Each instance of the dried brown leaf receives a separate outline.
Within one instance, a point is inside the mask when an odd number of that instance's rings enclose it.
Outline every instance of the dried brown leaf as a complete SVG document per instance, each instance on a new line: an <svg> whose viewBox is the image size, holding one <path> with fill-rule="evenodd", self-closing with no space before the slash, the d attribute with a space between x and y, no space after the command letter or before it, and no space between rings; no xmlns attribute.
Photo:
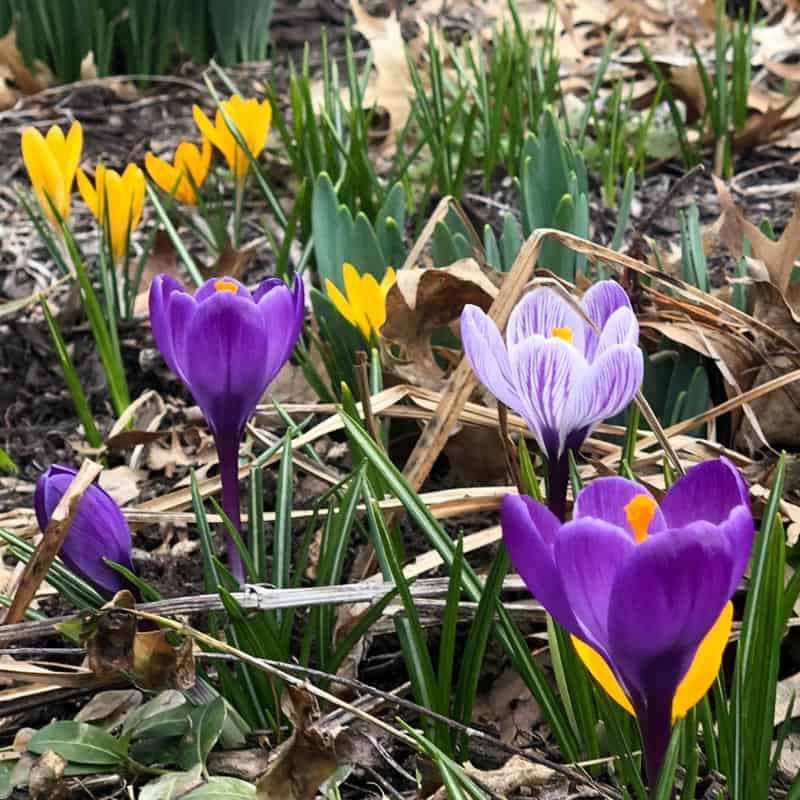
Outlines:
<svg viewBox="0 0 800 800"><path fill-rule="evenodd" d="M320 785L332 775L338 765L335 750L336 735L315 725L319 715L317 703L313 695L302 687L287 686L287 692L283 710L291 720L294 728L291 737L277 749L273 758L263 775L257 781L256 800L314 800Z"/></svg>
<svg viewBox="0 0 800 800"><path fill-rule="evenodd" d="M368 13L358 0L351 0L351 8L356 20L354 28L367 39L372 50L375 73L371 75L364 97L364 102L368 107L376 104L386 109L390 118L390 132L394 133L399 132L405 125L411 109L410 101L414 90L405 53L405 43L403 39L400 23L396 11L386 17L375 17ZM389 140L393 142L393 137L389 135Z"/></svg>
<svg viewBox="0 0 800 800"><path fill-rule="evenodd" d="M735 258L740 257L743 237L750 241L753 256L763 262L771 282L783 293L787 290L796 259L800 256L800 194L797 195L795 207L792 217L778 240L774 241L768 237L755 225L747 220L734 201L726 185L717 176L712 176L719 197L722 214L724 218L720 233L721 239Z"/></svg>
<svg viewBox="0 0 800 800"><path fill-rule="evenodd" d="M542 786L548 783L558 775L547 767L533 763L519 756L514 756L499 769L486 771L477 768L468 762L463 766L467 775L497 796L506 797L525 789L529 790L534 787ZM449 796L444 786L435 793L429 800L446 800Z"/></svg>
<svg viewBox="0 0 800 800"><path fill-rule="evenodd" d="M52 751L47 751L39 757L31 769L28 784L28 791L32 800L61 800L69 795L64 779L64 773L68 764L67 760Z"/></svg>
<svg viewBox="0 0 800 800"><path fill-rule="evenodd" d="M124 690L109 690L100 692L94 695L89 701L73 718L77 721L99 725L107 729L113 728L120 724L132 711L140 706L144 698L140 691L133 689Z"/></svg>
<svg viewBox="0 0 800 800"><path fill-rule="evenodd" d="M165 230L159 229L156 233L154 243L143 268L138 293L134 301L134 313L139 314L147 314L149 303L149 291L152 281L158 274L165 273L179 281L183 280L182 273L179 260L171 238Z"/></svg>
<svg viewBox="0 0 800 800"><path fill-rule="evenodd" d="M396 280L386 297L386 321L380 331L385 338L401 347L408 364L394 366L395 372L408 381L433 388L440 388L443 379L442 370L435 361L430 339L434 331L455 321L466 304L473 304L487 310L499 291L473 258L459 260L449 267L437 268L405 269L398 271Z"/></svg>

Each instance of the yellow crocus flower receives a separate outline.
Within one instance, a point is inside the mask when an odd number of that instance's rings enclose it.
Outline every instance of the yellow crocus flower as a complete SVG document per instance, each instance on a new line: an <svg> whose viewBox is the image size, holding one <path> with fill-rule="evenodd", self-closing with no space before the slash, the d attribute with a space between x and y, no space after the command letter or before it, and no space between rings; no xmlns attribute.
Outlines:
<svg viewBox="0 0 800 800"><path fill-rule="evenodd" d="M372 274L360 275L352 264L346 262L343 266L344 296L330 280L326 279L325 284L326 291L337 310L349 323L357 327L368 342L373 334L377 335L386 318L386 297L395 279L395 271L390 266L379 284Z"/></svg>
<svg viewBox="0 0 800 800"><path fill-rule="evenodd" d="M75 121L71 126L67 135L57 126L52 126L44 137L36 128L28 127L23 130L21 137L22 156L41 209L54 226L58 227L59 223L51 205L55 206L63 220L67 220L70 208L70 197L73 181L80 159L83 141L81 124Z"/></svg>
<svg viewBox="0 0 800 800"><path fill-rule="evenodd" d="M221 104L227 115L246 143L252 156L257 158L265 146L270 127L272 111L269 101L265 100L260 103L254 98L246 100L235 94L228 100ZM214 125L198 106L194 105L192 109L194 119L200 131L224 156L237 181L243 182L249 170L250 162L247 155L239 145L218 108Z"/></svg>
<svg viewBox="0 0 800 800"><path fill-rule="evenodd" d="M125 255L128 238L139 223L144 203L145 185L144 175L140 168L134 164L128 164L122 175L99 164L95 172L95 183L94 187L80 168L77 173L78 186L86 204L103 229L110 242L114 261L120 263ZM107 212L105 206L108 202Z"/></svg>
<svg viewBox="0 0 800 800"><path fill-rule="evenodd" d="M145 166L152 180L164 191L173 194L177 201L189 205L194 205L197 201L196 191L202 184L208 173L211 156L211 145L207 137L203 137L201 149L187 141L182 142L176 147L173 165L149 152L145 155Z"/></svg>

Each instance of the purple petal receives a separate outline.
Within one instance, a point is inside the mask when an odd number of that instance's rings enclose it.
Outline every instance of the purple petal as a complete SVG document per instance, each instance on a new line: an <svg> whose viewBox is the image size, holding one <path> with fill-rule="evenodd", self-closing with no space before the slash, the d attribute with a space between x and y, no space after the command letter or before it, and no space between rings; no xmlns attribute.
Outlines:
<svg viewBox="0 0 800 800"><path fill-rule="evenodd" d="M218 276L208 280L195 292L194 297L197 303L202 303L221 292L227 293L253 300L252 296L250 292L241 282L234 278L227 276ZM227 284L236 286L236 291L234 292L229 289L220 289L217 285L223 285Z"/></svg>
<svg viewBox="0 0 800 800"><path fill-rule="evenodd" d="M581 304L590 320L594 323L598 330L602 331L610 317L619 309L624 307L632 310L629 298L624 290L615 280L604 280L594 284L582 297Z"/></svg>
<svg viewBox="0 0 800 800"><path fill-rule="evenodd" d="M554 328L569 328L572 332L572 344L582 354L584 349L584 340L585 322L569 303L553 290L546 288L539 288L530 292L519 302L510 315L506 336L509 352L515 347L532 336L537 335L547 338L551 337Z"/></svg>
<svg viewBox="0 0 800 800"><path fill-rule="evenodd" d="M668 526L675 528L684 527L699 519L720 526L720 530L727 538L734 563L732 570L730 592L733 593L747 566L753 541L754 525L747 486L739 470L725 457L697 464L672 485L664 497L661 506Z"/></svg>
<svg viewBox="0 0 800 800"><path fill-rule="evenodd" d="M553 545L560 528L560 522L546 507L527 496L506 495L501 502L501 523L504 542L514 566L532 594L561 626L575 635L582 635L582 631L575 618L564 593L564 588L554 560Z"/></svg>
<svg viewBox="0 0 800 800"><path fill-rule="evenodd" d="M119 590L131 587L121 575L103 563L102 559L106 558L134 570L131 555L131 536L126 520L114 500L97 484L91 484L83 494L59 554L68 567L88 581L106 596L111 596ZM40 477L36 487L35 502L37 520L43 533L54 510L76 474L76 470L54 464Z"/></svg>
<svg viewBox="0 0 800 800"><path fill-rule="evenodd" d="M522 414L521 403L516 393L507 351L496 325L479 307L472 305L465 305L460 318L460 332L465 353L474 371L483 384L491 391L500 402Z"/></svg>
<svg viewBox="0 0 800 800"><path fill-rule="evenodd" d="M643 357L638 347L615 345L599 354L593 363L582 372L580 383L575 388L569 399L568 407L563 413L572 428L583 427L590 428L606 419L615 415L627 407L640 387L643 376Z"/></svg>
<svg viewBox="0 0 800 800"><path fill-rule="evenodd" d="M217 293L199 305L189 322L186 332L186 356L184 365L187 383L214 433L240 433L255 406L265 391L269 376L267 372L268 335L260 309L250 298L223 291Z"/></svg>
<svg viewBox="0 0 800 800"><path fill-rule="evenodd" d="M634 534L624 509L636 496L643 495L655 501L650 492L644 487L632 481L619 477L603 477L594 480L586 485L578 494L574 504L573 521L585 517L603 520L627 532L634 539ZM648 534L657 533L666 527L662 512L656 504L653 516L648 528Z"/></svg>
<svg viewBox="0 0 800 800"><path fill-rule="evenodd" d="M715 622L730 595L729 589L733 562L726 539L714 526L701 522L679 530L671 530L647 539L636 547L619 570L610 596L608 626L611 659L629 687L635 688L645 699L655 692L672 694L685 673L698 645Z"/></svg>
<svg viewBox="0 0 800 800"><path fill-rule="evenodd" d="M668 525L674 528L683 527L697 520L704 520L714 524L720 524L726 520L735 507L743 506L749 509L750 503L748 489L740 473L726 457L702 462L693 467L670 487L662 501L661 507Z"/></svg>
<svg viewBox="0 0 800 800"><path fill-rule="evenodd" d="M581 302L587 316L598 330L588 337L585 351L587 359L593 360L598 346L598 339L597 332L602 332L611 316L619 309L624 307L631 310L630 300L625 292L617 282L610 280L595 283L584 295Z"/></svg>
<svg viewBox="0 0 800 800"><path fill-rule="evenodd" d="M273 277L265 280L259 285L253 294L253 300L257 303L270 291L279 286L285 286L286 284L279 278Z"/></svg>
<svg viewBox="0 0 800 800"><path fill-rule="evenodd" d="M196 356L196 345L188 339L188 333L190 321L198 309L198 305L193 296L183 292L175 292L167 299L165 319L170 332L173 364L169 365L180 380L188 387L187 372L187 366L188 360Z"/></svg>
<svg viewBox="0 0 800 800"><path fill-rule="evenodd" d="M623 307L613 313L602 330L597 351L601 352L615 345L626 345L637 346L639 339L639 328L637 319L631 309Z"/></svg>
<svg viewBox="0 0 800 800"><path fill-rule="evenodd" d="M175 358L172 327L168 319L167 308L173 294L185 295L185 291L177 281L167 274L160 274L153 279L149 293L149 314L154 340L168 366L175 374L180 375Z"/></svg>
<svg viewBox="0 0 800 800"><path fill-rule="evenodd" d="M263 293L257 305L264 321L265 329L268 333L267 340L267 363L268 385L272 381L292 353L302 326L302 316L298 317L296 295L292 294L287 286L281 281Z"/></svg>
<svg viewBox="0 0 800 800"><path fill-rule="evenodd" d="M752 513L749 507L740 506L734 509L727 521L720 526L720 532L727 538L733 565L731 571L731 582L728 593L732 596L747 568L753 544L755 529Z"/></svg>
<svg viewBox="0 0 800 800"><path fill-rule="evenodd" d="M580 386L581 376L587 369L586 362L574 346L557 337L546 339L536 335L525 340L511 349L510 358L519 400L519 410L528 422L540 445L552 460L560 456L566 438L572 429L571 418L565 415L571 395Z"/></svg>
<svg viewBox="0 0 800 800"><path fill-rule="evenodd" d="M583 631L582 638L603 654L608 652L608 620L610 599L617 574L637 545L626 531L600 519L583 518L566 524L561 530L554 546L556 569L560 575L566 597L574 615Z"/></svg>

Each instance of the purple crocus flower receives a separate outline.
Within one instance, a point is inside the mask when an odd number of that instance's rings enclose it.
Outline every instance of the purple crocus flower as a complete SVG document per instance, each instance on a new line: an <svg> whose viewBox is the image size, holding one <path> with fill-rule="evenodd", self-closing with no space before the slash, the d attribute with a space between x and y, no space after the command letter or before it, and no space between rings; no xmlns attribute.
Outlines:
<svg viewBox="0 0 800 800"><path fill-rule="evenodd" d="M560 295L547 288L535 289L524 297L511 314L504 342L494 322L478 307L468 304L461 314L460 327L465 353L478 377L499 401L515 411L525 419L549 463L550 483L549 506L559 517L563 518L568 470L567 450L578 448L597 424L621 411L630 403L641 384L643 376L643 358L638 346L639 329L627 295L615 281L600 281L585 293L581 305L589 323Z"/></svg>
<svg viewBox="0 0 800 800"><path fill-rule="evenodd" d="M109 598L119 591L132 588L123 576L104 563L102 559L106 558L134 571L131 555L131 534L127 523L118 505L99 485L92 483L85 492L79 503L68 532L63 542L59 555L69 568L95 587L100 593ZM53 464L37 481L34 497L35 512L39 526L43 534L56 507L77 473L74 468Z"/></svg>
<svg viewBox="0 0 800 800"><path fill-rule="evenodd" d="M505 496L502 502L501 517L504 540L514 565L530 590L559 624L572 634L578 654L595 677L614 699L636 715L641 730L649 782L655 785L674 723L704 696L717 674L732 622L731 598L745 570L753 541L754 525L746 486L738 470L725 458L698 464L668 490L659 506L644 486L622 478L600 478L589 484L577 496L572 520L564 525L546 508L527 496Z"/></svg>
<svg viewBox="0 0 800 800"><path fill-rule="evenodd" d="M170 276L163 274L154 278L149 295L150 317L154 338L167 364L191 392L203 412L215 439L219 457L224 509L237 529L241 529L238 478L238 448L245 425L267 388L291 355L301 330L304 317L304 293L302 280L296 279L293 290L277 277L266 280L252 293L237 280L229 277L211 278L192 295ZM228 541L228 555L231 571L240 581L244 579L243 565L235 546Z"/></svg>

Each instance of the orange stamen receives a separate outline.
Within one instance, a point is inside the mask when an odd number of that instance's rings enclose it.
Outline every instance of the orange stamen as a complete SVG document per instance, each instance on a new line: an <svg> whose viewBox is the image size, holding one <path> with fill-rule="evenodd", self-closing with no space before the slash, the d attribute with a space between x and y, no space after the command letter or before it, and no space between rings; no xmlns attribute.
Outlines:
<svg viewBox="0 0 800 800"><path fill-rule="evenodd" d="M642 542L646 539L648 527L654 515L656 507L656 502L651 498L645 495L640 495L635 496L624 508L625 513L629 524L633 532L635 540L637 544Z"/></svg>
<svg viewBox="0 0 800 800"><path fill-rule="evenodd" d="M566 327L555 327L551 329L551 336L562 339L568 343L571 343L573 338L573 332L570 327L564 326Z"/></svg>
<svg viewBox="0 0 800 800"><path fill-rule="evenodd" d="M238 285L232 281L228 281L220 279L214 282L214 287L216 291L225 291L234 293L238 292Z"/></svg>

